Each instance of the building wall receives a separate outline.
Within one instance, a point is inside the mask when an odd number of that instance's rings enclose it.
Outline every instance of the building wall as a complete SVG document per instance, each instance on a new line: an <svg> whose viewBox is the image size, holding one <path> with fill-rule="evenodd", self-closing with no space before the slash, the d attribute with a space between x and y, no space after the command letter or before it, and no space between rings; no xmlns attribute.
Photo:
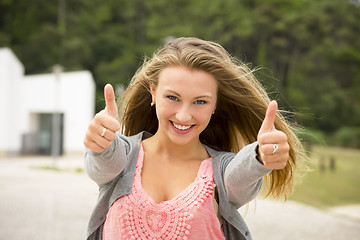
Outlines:
<svg viewBox="0 0 360 240"><path fill-rule="evenodd" d="M20 116L20 111L22 99L21 90L21 83L24 73L24 67L22 64L9 48L0 48L0 154L5 152L9 154L18 152L20 150L21 142L21 135L19 127L21 121Z"/></svg>
<svg viewBox="0 0 360 240"><path fill-rule="evenodd" d="M57 112L63 113L64 118L63 141L64 153L84 151L83 140L88 124L94 116L95 106L95 84L92 75L89 71L65 72L60 74L57 79L53 73L24 76L24 68L20 62L10 49L0 49L0 108L2 112L0 119L0 132L5 134L0 134L0 152L4 153L15 152L20 153L22 148L22 139L24 134L36 133L39 129L39 114L51 114Z"/></svg>
<svg viewBox="0 0 360 240"><path fill-rule="evenodd" d="M23 132L28 132L32 129L31 122L31 115L39 113L47 113L60 112L64 114L64 148L65 152L79 151L83 149L83 140L88 124L94 116L95 92L95 85L93 81L91 73L87 71L82 71L78 72L68 72L60 74L58 81L54 74L29 75L24 78L23 85L23 96L25 100L23 106L23 117L24 119L22 128Z"/></svg>

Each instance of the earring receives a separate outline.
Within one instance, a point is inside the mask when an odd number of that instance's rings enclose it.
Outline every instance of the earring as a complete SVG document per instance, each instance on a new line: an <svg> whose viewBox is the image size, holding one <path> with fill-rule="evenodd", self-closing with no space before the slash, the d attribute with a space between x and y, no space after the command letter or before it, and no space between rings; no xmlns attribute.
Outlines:
<svg viewBox="0 0 360 240"><path fill-rule="evenodd" d="M155 100L152 100L151 105L152 108L155 104Z"/></svg>

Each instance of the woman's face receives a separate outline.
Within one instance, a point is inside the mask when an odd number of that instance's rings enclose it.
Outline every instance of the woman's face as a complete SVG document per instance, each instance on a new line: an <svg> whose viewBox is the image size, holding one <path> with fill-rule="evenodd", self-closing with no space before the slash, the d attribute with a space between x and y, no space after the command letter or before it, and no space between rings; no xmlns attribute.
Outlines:
<svg viewBox="0 0 360 240"><path fill-rule="evenodd" d="M210 74L202 70L191 69L181 66L168 67L161 71L157 86L151 86L151 91L156 103L156 109L157 117L159 122L158 133L167 138L174 143L182 145L198 142L200 133L206 128L210 120L212 114L216 107L217 97L217 83L214 77Z"/></svg>

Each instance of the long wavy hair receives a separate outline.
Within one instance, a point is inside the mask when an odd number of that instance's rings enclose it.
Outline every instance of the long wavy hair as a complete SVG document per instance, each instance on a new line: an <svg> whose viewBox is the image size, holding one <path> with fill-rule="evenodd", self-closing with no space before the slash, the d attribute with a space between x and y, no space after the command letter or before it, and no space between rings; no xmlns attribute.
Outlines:
<svg viewBox="0 0 360 240"><path fill-rule="evenodd" d="M120 122L122 126L121 132L128 137L144 130L156 134L158 123L155 108L150 106L152 99L150 91L150 84L157 86L160 72L165 68L171 66L183 66L193 69L203 70L213 75L217 81L218 89L218 97L216 110L207 127L200 135L200 141L213 149L224 151L237 152L246 145L257 140L257 135L264 118L270 100L266 92L254 75L254 71L245 64L234 58L220 45L216 43L195 38L178 38L167 44L155 53L151 59L146 59L142 65L133 77L127 89L120 99ZM285 168L278 170L274 170L264 179L267 186L267 194L277 198L282 195L286 196L293 191L293 179L297 155L301 148L300 142L279 110L275 120L275 128L287 134L290 147L290 158Z"/></svg>

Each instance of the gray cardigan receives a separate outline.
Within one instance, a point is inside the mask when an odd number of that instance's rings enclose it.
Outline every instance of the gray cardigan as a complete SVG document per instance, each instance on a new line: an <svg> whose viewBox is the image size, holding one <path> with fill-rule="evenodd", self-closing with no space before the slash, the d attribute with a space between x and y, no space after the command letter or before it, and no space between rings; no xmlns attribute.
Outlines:
<svg viewBox="0 0 360 240"><path fill-rule="evenodd" d="M257 141L245 147L238 153L223 152L217 151L205 146L209 154L213 159L213 167L214 181L217 187L219 203L219 213L222 218L222 225L224 234L226 239L236 240L245 239L247 240L252 239L249 230L237 209L251 200L256 196L262 185L262 177L271 171L256 160L256 151ZM88 225L87 240L98 240L102 239L102 235L103 225L110 207L117 199L130 193L131 191L141 141L151 136L149 132L141 132L134 136L128 137L118 134L111 146L102 153L96 153L87 149L85 156L85 168L88 174L99 186L99 194L98 201L92 214Z"/></svg>

